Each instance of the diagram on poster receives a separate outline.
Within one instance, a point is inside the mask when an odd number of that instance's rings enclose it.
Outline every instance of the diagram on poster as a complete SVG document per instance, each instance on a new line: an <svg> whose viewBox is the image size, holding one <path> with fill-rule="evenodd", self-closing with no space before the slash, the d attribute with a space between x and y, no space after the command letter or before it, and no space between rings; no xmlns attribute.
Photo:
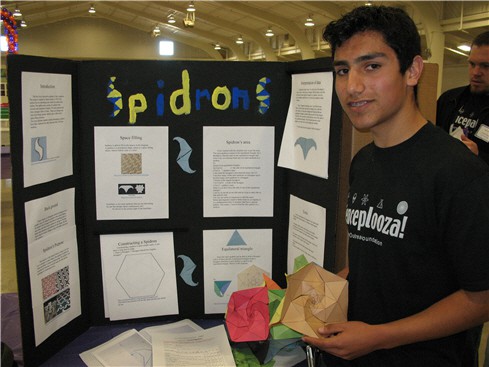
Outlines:
<svg viewBox="0 0 489 367"><path fill-rule="evenodd" d="M260 286L263 282L263 272L270 277L272 272L272 229L241 229L237 230L207 230L203 232L204 264L205 314L224 313L231 295L236 290Z"/></svg>
<svg viewBox="0 0 489 367"><path fill-rule="evenodd" d="M299 261L299 257L304 258L303 263L314 262L323 267L324 261L326 227L326 208L301 199L290 194L289 231L288 229L287 272L290 274L294 272L294 264Z"/></svg>
<svg viewBox="0 0 489 367"><path fill-rule="evenodd" d="M95 154L96 198L97 220L131 219L153 219L168 218L169 214L168 179L168 127L95 127Z"/></svg>
<svg viewBox="0 0 489 367"><path fill-rule="evenodd" d="M254 127L204 127L203 161L204 165L204 217L246 217L250 216L261 217L273 217L274 151L274 127Z"/></svg>
<svg viewBox="0 0 489 367"><path fill-rule="evenodd" d="M56 231L38 240L28 244L30 282L31 282L35 340L36 346L41 343L57 330L81 314L80 286L76 231L76 227L72 226L66 229Z"/></svg>
<svg viewBox="0 0 489 367"><path fill-rule="evenodd" d="M24 186L26 187L50 181L73 174L72 147L73 138L72 133L73 128L72 105L72 86L71 75L46 73L22 72L22 113Z"/></svg>
<svg viewBox="0 0 489 367"><path fill-rule="evenodd" d="M176 281L176 273L174 255L173 233L149 233L106 235L100 236L105 305L108 307L105 314L112 320L116 320L178 314L178 307Z"/></svg>
<svg viewBox="0 0 489 367"><path fill-rule="evenodd" d="M180 278L188 285L192 287L196 287L199 283L194 281L194 273L197 267L197 266L193 260L188 256L184 255L178 255L177 258L182 260L183 264L183 266L179 274Z"/></svg>
<svg viewBox="0 0 489 367"><path fill-rule="evenodd" d="M197 171L193 169L190 166L190 158L193 150L192 148L184 138L180 137L174 137L173 140L178 142L180 149L180 151L177 158L177 163L183 171L189 174L193 174Z"/></svg>
<svg viewBox="0 0 489 367"><path fill-rule="evenodd" d="M281 144L278 165L323 178L328 178L329 152L329 139L333 84L333 76L331 72L296 74L292 75L292 85L291 98L287 116L285 128Z"/></svg>

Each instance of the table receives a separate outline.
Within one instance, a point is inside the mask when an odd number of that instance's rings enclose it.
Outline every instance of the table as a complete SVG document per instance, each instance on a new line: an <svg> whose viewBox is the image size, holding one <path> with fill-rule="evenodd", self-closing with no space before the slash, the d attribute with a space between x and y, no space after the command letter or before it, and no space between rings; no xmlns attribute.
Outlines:
<svg viewBox="0 0 489 367"><path fill-rule="evenodd" d="M125 331L132 329L140 330L150 326L161 325L162 321L151 323L133 323L115 324L99 326L91 326L88 330L66 346L55 355L40 366L43 367L87 367L78 355L85 351L104 343ZM203 319L199 320L191 320L205 329L217 326L223 323L223 319ZM307 363L304 359L304 361L293 367L307 367ZM175 321L167 321L169 323Z"/></svg>

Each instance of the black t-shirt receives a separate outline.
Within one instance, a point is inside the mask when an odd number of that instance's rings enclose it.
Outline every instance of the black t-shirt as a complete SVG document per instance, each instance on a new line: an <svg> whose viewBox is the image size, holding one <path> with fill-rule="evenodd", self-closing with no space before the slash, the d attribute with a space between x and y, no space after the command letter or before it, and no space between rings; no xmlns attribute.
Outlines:
<svg viewBox="0 0 489 367"><path fill-rule="evenodd" d="M358 320L373 324L381 324L416 314L461 288L470 291L489 290L488 246L489 230L489 167L476 157L460 142L450 137L440 129L428 123L409 140L390 148L379 148L371 144L360 151L352 162L350 173L350 187L346 216L349 232L349 321ZM461 333L450 337L376 352L356 360L352 366L398 367L439 366L458 366L465 335Z"/></svg>
<svg viewBox="0 0 489 367"><path fill-rule="evenodd" d="M459 127L463 130L466 135L478 145L479 155L489 165L489 94L474 94L470 93L469 87L450 90L441 95L437 103L437 125L442 127L447 132L452 133Z"/></svg>
<svg viewBox="0 0 489 367"><path fill-rule="evenodd" d="M484 122L479 119L483 108L489 106L489 95L481 95L471 95L471 97L460 101L456 112L453 121L449 121L449 132L454 131L457 127L461 127L469 138L477 137L481 138L482 131L480 131L481 125Z"/></svg>

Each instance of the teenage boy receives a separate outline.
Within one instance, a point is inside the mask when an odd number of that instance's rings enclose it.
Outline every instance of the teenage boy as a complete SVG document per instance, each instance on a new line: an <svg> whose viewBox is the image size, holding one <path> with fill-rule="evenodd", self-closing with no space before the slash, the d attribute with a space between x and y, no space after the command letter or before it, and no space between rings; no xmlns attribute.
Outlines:
<svg viewBox="0 0 489 367"><path fill-rule="evenodd" d="M461 144L423 117L416 103L416 87L423 69L423 61L420 55L420 38L414 22L403 10L390 7L365 7L355 9L326 27L323 35L332 48L336 92L343 108L356 129L371 132L374 140L352 159L346 217L349 234L349 267L340 273L349 279L348 322L326 325L318 330L322 338L303 337L304 341L326 352L328 366L414 367L437 366L462 366L461 357L465 344L465 330L489 320L489 167Z"/></svg>
<svg viewBox="0 0 489 367"><path fill-rule="evenodd" d="M436 124L448 132L451 133L459 127L464 132L461 136L461 140L472 152L480 157L489 165L489 31L480 34L473 40L468 60L469 68L469 85L449 90L442 94L438 100Z"/></svg>

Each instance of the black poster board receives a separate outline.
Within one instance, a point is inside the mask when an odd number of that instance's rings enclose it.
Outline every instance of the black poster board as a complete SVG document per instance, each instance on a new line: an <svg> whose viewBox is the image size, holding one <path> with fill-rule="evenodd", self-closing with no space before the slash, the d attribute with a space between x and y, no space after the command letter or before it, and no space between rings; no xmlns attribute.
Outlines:
<svg viewBox="0 0 489 367"><path fill-rule="evenodd" d="M222 317L204 314L203 263L203 229L271 228L273 232L273 269L272 278L284 287L287 262L288 215L290 194L327 208L326 240L324 267L333 271L335 259L342 112L335 95L333 96L330 135L329 176L327 180L276 166L290 98L291 86L291 74L332 70L330 58L291 62L144 61L117 61L107 60L83 61L63 60L10 54L7 58L11 124L12 168L16 253L24 358L26 367L40 364L91 326L111 323L104 315L102 276L99 235L104 234L158 232L170 231L174 233L175 256L181 253L189 254L197 264L195 278L199 280L199 286L191 289L177 276L177 283L180 318L199 318ZM145 220L97 220L96 213L94 128L100 126L169 126L169 218ZM35 347L25 216L25 203L72 187L76 190L76 218L81 287L82 314ZM238 217L204 218L203 213L203 169L202 154L204 126L270 126L275 128L273 217ZM72 78L73 128L73 175L45 183L24 188L23 167L22 101L21 76L23 71L69 74ZM231 91L249 91L249 107L240 102L225 108L215 108L223 102L195 98L196 90L207 90L211 93L222 86ZM177 136L184 136L192 147L192 168L197 171L191 175L184 173L175 162L180 148L173 138ZM173 92L184 87L182 81L189 78L190 112L180 115L170 108L168 102ZM270 96L270 106L265 113L259 112L259 101L256 97L257 84L266 77L265 87ZM128 106L129 95L143 95L147 104L146 110L131 117ZM112 116L114 106L107 98L109 84L118 90L124 107L116 116ZM177 273L182 263L176 258ZM150 320L167 319L172 317L161 316Z"/></svg>

